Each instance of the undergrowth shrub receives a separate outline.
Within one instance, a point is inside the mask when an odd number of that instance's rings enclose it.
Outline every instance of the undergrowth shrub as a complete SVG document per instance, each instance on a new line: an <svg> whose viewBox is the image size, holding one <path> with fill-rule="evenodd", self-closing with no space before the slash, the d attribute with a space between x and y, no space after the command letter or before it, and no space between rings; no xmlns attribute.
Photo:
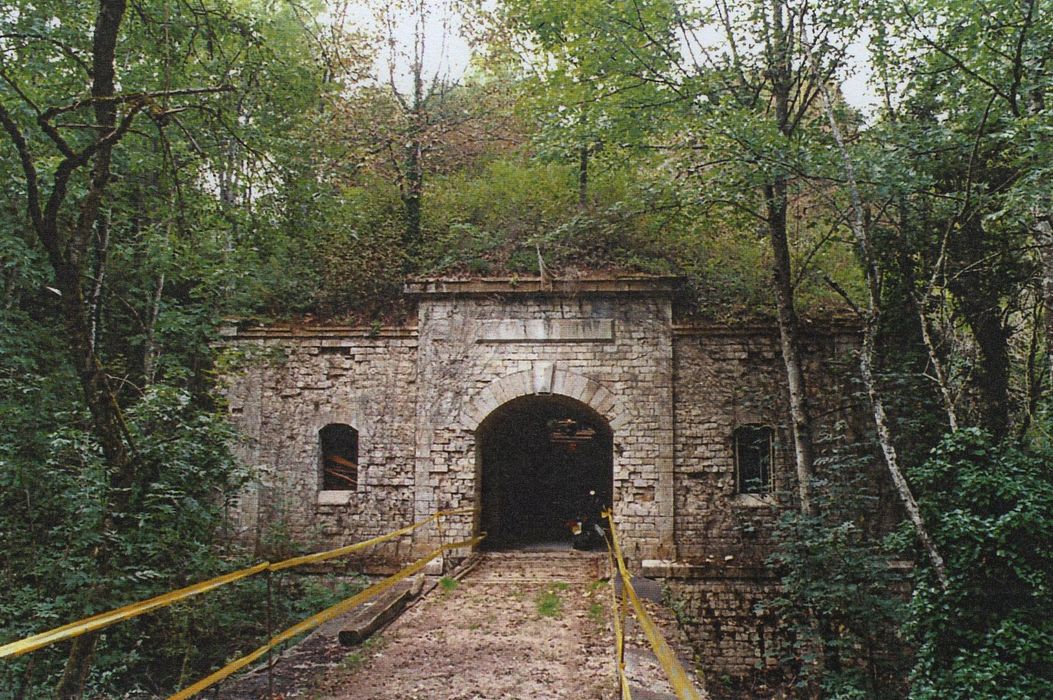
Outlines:
<svg viewBox="0 0 1053 700"><path fill-rule="evenodd" d="M781 594L761 604L762 611L776 614L785 632L776 649L795 695L806 697L819 693L824 698L890 699L904 697L908 662L905 645L899 631L905 617L908 583L897 569L890 566L891 553L883 544L880 528L867 520L876 510L877 495L872 477L873 457L865 445L835 450L831 456L816 460L820 477L814 487L820 515L812 518L790 510L780 520L776 529L776 549L768 562L780 576Z"/></svg>
<svg viewBox="0 0 1053 700"><path fill-rule="evenodd" d="M231 548L222 533L228 496L238 492L251 475L229 455L230 429L221 413L195 405L191 393L167 384L154 384L125 413L129 432L137 449L140 479L131 494L127 511L109 516L123 521L124 527L102 536L110 474L97 444L83 428L88 422L82 410L46 400L48 377L0 364L0 389L13 390L0 400L0 429L19 430L24 439L0 446L0 587L0 644L251 565L250 553ZM266 580L261 574L111 627L100 633L86 690L86 697L161 697L219 667L226 659L256 648L266 639ZM272 618L277 631L360 589L361 583L289 574L275 577ZM70 646L67 641L0 664L0 698L52 698ZM103 543L110 554L103 563L94 554Z"/></svg>
<svg viewBox="0 0 1053 700"><path fill-rule="evenodd" d="M922 571L910 609L908 629L918 643L918 653L913 672L911 697L921 700L1035 699L1053 697L1053 555L1053 455L1047 447L1025 445L1008 441L1000 444L978 429L962 429L946 437L925 463L910 473L919 490L922 512L946 564L951 586L943 593L929 570Z"/></svg>

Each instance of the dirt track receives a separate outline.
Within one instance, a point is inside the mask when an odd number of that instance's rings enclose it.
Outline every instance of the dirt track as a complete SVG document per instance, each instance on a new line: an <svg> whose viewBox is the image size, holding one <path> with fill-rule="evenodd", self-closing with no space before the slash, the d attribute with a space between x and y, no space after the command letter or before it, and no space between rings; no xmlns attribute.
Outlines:
<svg viewBox="0 0 1053 700"><path fill-rule="evenodd" d="M491 554L481 560L476 569L454 587L437 589L388 628L378 640L368 644L320 681L313 696L322 699L382 699L557 698L589 699L614 697L613 641L609 630L610 588L599 579L606 574L603 556L570 551L539 554Z"/></svg>
<svg viewBox="0 0 1053 700"><path fill-rule="evenodd" d="M354 648L342 647L336 637L350 617L331 620L299 644L281 654L273 669L273 700L448 699L527 700L617 698L611 611L611 588L606 554L565 551L486 553L460 582L435 587L388 627ZM626 626L625 668L636 700L675 700L674 694L639 628L630 618ZM268 675L262 666L220 686L216 700L258 700L268 697ZM644 600L645 607L690 670L690 648L668 608ZM642 596L659 592L656 583L643 580L638 589Z"/></svg>

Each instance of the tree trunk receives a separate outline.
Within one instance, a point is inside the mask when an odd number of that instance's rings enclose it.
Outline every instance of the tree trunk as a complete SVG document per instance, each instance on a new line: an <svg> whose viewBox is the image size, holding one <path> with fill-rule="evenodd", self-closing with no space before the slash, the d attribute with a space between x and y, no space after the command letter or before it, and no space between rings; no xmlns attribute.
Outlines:
<svg viewBox="0 0 1053 700"><path fill-rule="evenodd" d="M849 219L863 265L868 298L868 308L865 317L864 339L860 355L860 373L871 402L876 431L889 473L921 543L926 551L938 580L945 591L949 586L944 562L931 536L898 461L898 454L889 428L882 397L873 373L873 359L875 355L875 342L880 316L880 290L877 264L870 243L862 201L852 163L835 116L827 86L820 82L822 104L839 152L848 185L853 214Z"/></svg>
<svg viewBox="0 0 1053 700"><path fill-rule="evenodd" d="M420 140L416 134L411 137L411 142L407 149L405 172L406 185L403 199L405 218L405 239L404 244L406 251L411 258L418 252L421 241L421 217L423 180L424 176Z"/></svg>
<svg viewBox="0 0 1053 700"><path fill-rule="evenodd" d="M94 239L94 259L92 285L90 300L91 336L91 346L93 350L97 347L101 331L102 309L102 298L107 267L107 261L109 241L109 223L106 214L100 213L97 224Z"/></svg>
<svg viewBox="0 0 1053 700"><path fill-rule="evenodd" d="M413 93L407 116L410 122L406 145L404 171L405 184L402 196L406 220L404 245L407 253L407 266L412 264L421 243L421 217L424 176L424 138L428 119L423 71L423 36L418 28L417 46L413 64Z"/></svg>
<svg viewBox="0 0 1053 700"><path fill-rule="evenodd" d="M1046 343L1046 379L1045 386L1053 390L1053 223L1048 218L1040 220L1036 227L1038 244L1041 252L1041 260L1043 308L1043 326Z"/></svg>
<svg viewBox="0 0 1053 700"><path fill-rule="evenodd" d="M925 299L915 304L917 309L920 325L921 333L942 399L950 430L955 432L959 428L955 403L947 376L937 350L929 325L929 319L924 307Z"/></svg>
<svg viewBox="0 0 1053 700"><path fill-rule="evenodd" d="M980 350L980 370L973 383L980 396L979 423L1000 440L1008 434L1010 421L1008 332L1003 321L1003 313L999 298L999 291L1004 285L1000 272L982 263L988 251L983 224L975 215L968 215L961 222L959 234L952 238L959 269L949 276L948 285Z"/></svg>
<svg viewBox="0 0 1053 700"><path fill-rule="evenodd" d="M109 497L103 522L104 535L99 542L105 543L117 525L115 514L126 513L137 472L120 408L94 348L89 313L82 286L86 246L97 224L102 198L110 178L113 141L108 138L116 131L117 104L108 98L115 94L115 58L118 35L126 8L125 0L100 0L93 36L93 81L91 89L94 105L98 147L94 154L88 191L80 202L77 220L67 236L59 234L58 207L65 193L53 192L45 218L38 233L48 251L62 299L68 345L72 362L80 381L85 402L91 414L94 434L111 469ZM94 635L85 635L72 645L63 675L55 694L62 700L80 697L90 668L95 644ZM100 543L94 555L100 571L107 570L110 552Z"/></svg>
<svg viewBox="0 0 1053 700"><path fill-rule="evenodd" d="M998 440L1006 436L1009 429L1009 364L1007 332L1002 321L1002 310L993 302L986 305L984 296L968 289L971 285L952 284L951 288L959 302L964 317L980 350L980 370L974 382L980 398L980 406L977 412L979 424L985 428Z"/></svg>
<svg viewBox="0 0 1053 700"><path fill-rule="evenodd" d="M788 205L788 183L784 175L776 175L764 189L768 232L773 256L772 269L781 347L787 380L799 497L802 513L809 516L818 514L812 494L814 468L812 426L808 408L807 393L800 350L799 324L794 305L794 291L787 231ZM792 136L794 128L790 120L790 104L793 91L793 72L790 66L791 40L787 35L785 2L774 0L771 6L772 51L768 57L776 122L781 133L788 141Z"/></svg>
<svg viewBox="0 0 1053 700"><path fill-rule="evenodd" d="M586 145L582 145L579 150L578 196L578 201L579 207L584 208L588 200L588 178L589 156L589 147Z"/></svg>
<svg viewBox="0 0 1053 700"><path fill-rule="evenodd" d="M55 276L62 294L67 338L74 367L80 381L85 402L91 414L94 434L112 471L106 514L103 520L103 535L94 553L94 558L100 574L106 573L109 565L110 553L104 544L109 540L108 534L119 528L118 515L127 512L137 475L136 465L126 439L127 432L117 400L109 384L108 377L91 346L91 331L87 307L81 291L79 275L67 267ZM77 639L71 647L64 672L55 695L62 700L67 700L80 697L92 661L96 634L88 634Z"/></svg>
<svg viewBox="0 0 1053 700"><path fill-rule="evenodd" d="M163 271L159 276L149 311L147 323L147 336L144 351L143 364L144 386L149 386L154 383L156 370L156 360L159 353L156 340L156 329L165 283L165 275Z"/></svg>
<svg viewBox="0 0 1053 700"><path fill-rule="evenodd" d="M812 495L812 481L814 477L814 463L811 423L807 402L807 392L800 353L799 322L794 308L792 279L786 223L787 211L785 180L778 180L764 189L767 202L769 236L773 254L773 265L772 270L777 309L781 349L786 373L799 495L802 513L811 516L818 514Z"/></svg>
<svg viewBox="0 0 1053 700"><path fill-rule="evenodd" d="M60 700L74 700L81 696L93 661L95 648L98 637L98 632L91 632L75 638L72 642L71 647L59 686L56 691L56 697Z"/></svg>

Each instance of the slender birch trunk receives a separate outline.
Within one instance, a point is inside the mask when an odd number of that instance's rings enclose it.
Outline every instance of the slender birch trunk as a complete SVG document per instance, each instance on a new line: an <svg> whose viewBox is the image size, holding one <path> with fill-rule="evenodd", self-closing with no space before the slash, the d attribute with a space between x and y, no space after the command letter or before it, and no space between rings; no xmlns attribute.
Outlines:
<svg viewBox="0 0 1053 700"><path fill-rule="evenodd" d="M1036 227L1037 237L1041 254L1042 272L1043 328L1046 341L1047 364L1046 369L1046 386L1053 390L1053 223L1048 219L1040 219Z"/></svg>
<svg viewBox="0 0 1053 700"><path fill-rule="evenodd" d="M814 460L811 419L808 407L807 392L800 349L799 321L795 309L787 228L788 208L788 184L785 176L777 175L764 188L769 239L773 256L773 279L781 346L786 374L799 497L802 513L809 516L817 515L818 511L813 499ZM788 139L794 130L790 118L790 105L793 93L793 72L790 67L791 39L785 16L786 6L782 1L772 2L770 68L775 116L780 132Z"/></svg>
<svg viewBox="0 0 1053 700"><path fill-rule="evenodd" d="M144 386L149 386L154 383L156 371L156 362L159 352L157 345L156 330L165 283L165 275L163 271L159 276L149 311L147 334L143 360L144 370Z"/></svg>
<svg viewBox="0 0 1053 700"><path fill-rule="evenodd" d="M927 554L942 588L947 590L948 582L945 564L928 530L923 517L899 463L898 454L891 435L881 393L874 376L873 368L876 334L880 317L880 299L878 269L871 248L865 220L863 206L852 163L833 109L828 87L824 83L820 85L821 101L840 155L848 186L853 213L850 223L863 262L868 299L865 313L864 340L860 355L860 372L872 406L875 425L879 441L889 473L921 543Z"/></svg>
<svg viewBox="0 0 1053 700"><path fill-rule="evenodd" d="M932 365L951 431L957 431L959 426L957 419L955 403L942 362L938 355L929 325L929 317L925 310L924 299L917 303L919 321L923 339L929 359Z"/></svg>

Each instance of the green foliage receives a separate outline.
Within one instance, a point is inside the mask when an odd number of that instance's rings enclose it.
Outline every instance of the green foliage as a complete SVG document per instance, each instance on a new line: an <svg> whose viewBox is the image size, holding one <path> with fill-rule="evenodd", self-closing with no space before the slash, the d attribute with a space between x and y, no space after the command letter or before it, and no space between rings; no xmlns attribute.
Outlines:
<svg viewBox="0 0 1053 700"><path fill-rule="evenodd" d="M593 205L583 210L575 206L574 173L568 165L499 159L488 164L481 173L463 173L433 180L425 216L426 241L422 269L431 273L452 274L509 274L538 275L538 251L550 275L602 269L662 272L672 269L672 255L660 237L669 236L670 220L677 217L661 210L670 206L671 195L662 190L631 182L627 170L613 169L596 177Z"/></svg>
<svg viewBox="0 0 1053 700"><path fill-rule="evenodd" d="M540 157L573 160L576 164L583 150L605 168L623 158L625 146L639 142L661 122L652 117L661 109L679 105L673 93L661 80L639 79L639 73L660 74L676 60L665 47L675 44L674 28L677 6L668 0L613 2L592 0L570 3L547 0L505 0L500 4L506 26L534 47L536 55L527 57L537 64L537 73L523 80L518 106L537 126L535 141ZM645 42L640 36L647 31L653 35ZM645 109L652 118L641 118Z"/></svg>
<svg viewBox="0 0 1053 700"><path fill-rule="evenodd" d="M128 512L114 515L130 523L108 542L113 552L104 570L94 555L106 502L109 471L70 392L75 387L55 342L31 324L6 317L5 341L30 342L19 352L2 353L0 431L21 438L4 442L0 452L0 543L5 553L0 582L6 592L0 603L0 640L12 640L250 564L243 555L229 554L224 527L228 497L238 492L250 476L226 451L232 435L222 415L196 405L189 391L167 384L154 384L125 412L130 433L138 449L140 476ZM266 582L257 576L171 608L111 627L99 642L88 692L109 697L136 691L153 696L162 695L218 666L226 657L255 648L265 636ZM287 626L362 588L358 582L332 585L302 577L276 577L274 626ZM25 685L29 697L50 697L63 663L61 646L4 665L0 671L1 698Z"/></svg>
<svg viewBox="0 0 1053 700"><path fill-rule="evenodd" d="M1051 455L1045 448L1037 449L1008 442L998 444L978 429L963 429L946 437L927 462L910 473L921 494L920 504L950 573L950 589L942 593L930 576L921 576L912 602L909 629L917 639L918 653L913 676L912 698L1038 698L1053 695L1053 668L1048 653L1053 644L1053 621L1048 614L1053 604L1053 479L1049 467Z"/></svg>
<svg viewBox="0 0 1053 700"><path fill-rule="evenodd" d="M540 591L535 598L535 607L539 616L544 617L557 618L561 616L563 602L559 594L560 590L553 586L552 588Z"/></svg>
<svg viewBox="0 0 1053 700"><path fill-rule="evenodd" d="M140 477L127 512L112 515L128 524L107 543L113 553L104 567L94 555L107 503L110 473L91 435L82 428L86 417L68 408L41 418L37 396L9 408L0 427L6 433L33 415L37 423L24 440L6 449L0 473L4 564L0 571L0 580L6 591L0 614L5 623L0 634L5 640L16 639L94 613L155 595L223 570L217 533L224 516L225 498L243 485L248 474L232 460L225 447L231 435L222 417L194 406L187 391L156 384L125 414L139 450ZM92 682L109 689L134 679L155 652L134 643L135 634L164 635L148 622L110 633L99 651L100 669ZM33 672L46 686L57 671L54 656L45 653ZM10 688L24 663L3 669ZM118 658L114 649L133 650L132 658Z"/></svg>
<svg viewBox="0 0 1053 700"><path fill-rule="evenodd" d="M606 626L608 612L607 611L607 607L597 601L590 604L587 615L591 621L602 628Z"/></svg>
<svg viewBox="0 0 1053 700"><path fill-rule="evenodd" d="M881 544L880 531L872 521L878 496L867 475L872 461L864 445L854 450L842 449L818 461L820 480L815 489L822 516L810 518L790 511L780 519L776 532L777 549L768 562L780 574L781 594L761 604L761 611L775 614L788 633L778 646L782 663L805 696L808 688L820 688L823 698L899 698L904 696L907 657L899 630L906 613L906 595L909 584L890 564L891 552Z"/></svg>
<svg viewBox="0 0 1053 700"><path fill-rule="evenodd" d="M0 207L0 436L0 585L0 639L11 640L237 568L241 563L225 528L228 502L251 477L228 453L233 436L225 421L212 374L214 325L219 316L260 308L260 288L281 280L284 306L302 305L304 277L286 265L297 246L279 223L311 213L281 209L304 166L292 156L302 146L296 141L329 89L303 35L308 27L290 8L217 0L195 6L143 1L122 22L116 61L121 94L156 93L117 146L112 159L113 175L85 258L77 264L94 329L94 351L112 382L133 464L131 483L114 484L114 466L104 459L71 358L88 352L64 335L65 322L48 259L27 224L25 176L6 132L0 146L4 206ZM258 581L113 628L99 637L88 693L111 698L134 691L163 696L178 681L203 672L233 651L204 641L212 637L257 645L261 615ZM4 79L0 99L36 157L44 190L59 156L54 140L40 130L35 110L78 103L84 99L96 3L15 2L0 17ZM1 692L51 696L68 644L0 667ZM57 127L72 149L84 148L95 135L89 109L73 108ZM73 174L59 224L66 227L87 187L85 168ZM328 597L300 586L287 607L289 616ZM220 87L230 88L201 95L159 94ZM117 488L129 496L123 509L115 510Z"/></svg>

